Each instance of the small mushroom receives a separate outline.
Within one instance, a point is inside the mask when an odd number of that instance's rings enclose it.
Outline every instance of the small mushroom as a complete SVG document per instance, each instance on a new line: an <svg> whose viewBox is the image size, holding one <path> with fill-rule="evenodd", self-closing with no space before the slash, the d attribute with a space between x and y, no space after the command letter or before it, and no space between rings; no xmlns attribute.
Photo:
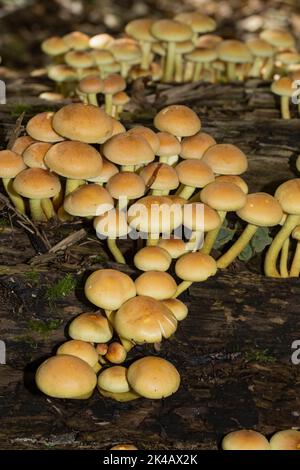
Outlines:
<svg viewBox="0 0 300 470"><path fill-rule="evenodd" d="M271 450L270 445L268 441L265 436L260 433L256 431L250 430L240 430L231 432L224 437L222 441L222 449L234 451L235 450Z"/></svg>
<svg viewBox="0 0 300 470"><path fill-rule="evenodd" d="M135 254L134 259L134 264L139 270L144 271L161 271L163 272L168 270L171 264L172 258L168 251L163 248L159 246L146 246L141 249Z"/></svg>
<svg viewBox="0 0 300 470"><path fill-rule="evenodd" d="M210 256L206 254L198 252L193 252L182 255L176 262L175 266L175 270L176 274L182 281L178 286L174 298L178 297L179 295L191 286L193 282L202 282L206 280L210 277L216 274L217 268L215 260Z"/></svg>
<svg viewBox="0 0 300 470"><path fill-rule="evenodd" d="M271 450L284 450L288 451L295 450L300 450L300 431L293 429L288 429L286 430L278 431L271 437L270 442Z"/></svg>
<svg viewBox="0 0 300 470"><path fill-rule="evenodd" d="M170 298L174 295L177 289L177 286L175 281L171 275L167 273L162 271L158 271L148 270L139 276L135 281L137 295L144 296L148 296L158 300L162 300Z"/></svg>
<svg viewBox="0 0 300 470"><path fill-rule="evenodd" d="M289 102L290 98L294 92L292 79L288 77L282 77L272 83L271 87L271 91L275 94L280 96L281 108L281 114L282 118L287 120L291 118L289 106Z"/></svg>
<svg viewBox="0 0 300 470"><path fill-rule="evenodd" d="M13 179L21 172L26 168L26 166L21 155L11 150L0 150L0 178L2 178L2 182L5 190L10 199L13 203L16 208L21 214L25 214L25 206L24 201L20 195L14 190L13 185Z"/></svg>
<svg viewBox="0 0 300 470"><path fill-rule="evenodd" d="M78 357L89 364L93 369L96 373L100 370L100 366L98 360L98 354L94 346L90 343L85 341L79 340L69 340L61 345L57 350L56 355L69 355L73 356Z"/></svg>
<svg viewBox="0 0 300 470"><path fill-rule="evenodd" d="M69 335L72 339L79 340L87 342L96 343L106 343L112 339L113 333L112 327L108 321L105 317L98 313L90 312L86 312L79 315L70 323L68 331Z"/></svg>
<svg viewBox="0 0 300 470"><path fill-rule="evenodd" d="M131 389L127 379L127 369L122 366L115 366L108 368L101 372L98 378L97 387L100 394L105 397L111 398L117 401L124 402L130 401L135 399L140 398L140 395Z"/></svg>
<svg viewBox="0 0 300 470"><path fill-rule="evenodd" d="M110 362L116 364L120 364L124 362L126 360L127 352L123 345L117 342L112 342L108 347L107 354L106 352L105 359L106 359Z"/></svg>

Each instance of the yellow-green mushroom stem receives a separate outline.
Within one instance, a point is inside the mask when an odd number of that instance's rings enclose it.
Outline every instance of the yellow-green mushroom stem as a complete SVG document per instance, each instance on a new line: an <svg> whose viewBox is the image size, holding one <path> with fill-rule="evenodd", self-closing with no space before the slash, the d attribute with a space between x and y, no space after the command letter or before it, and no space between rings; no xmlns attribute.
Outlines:
<svg viewBox="0 0 300 470"><path fill-rule="evenodd" d="M157 245L159 240L159 236L157 235L152 234L152 236L149 235L149 237L147 239L146 245L149 246L155 246Z"/></svg>
<svg viewBox="0 0 300 470"><path fill-rule="evenodd" d="M167 83L172 82L173 78L174 69L175 61L176 47L176 43L171 41L167 43L167 54L165 64L165 70L163 78L163 81Z"/></svg>
<svg viewBox="0 0 300 470"><path fill-rule="evenodd" d="M40 199L29 199L29 204L31 216L34 221L43 222L45 222L47 219L42 208L41 201Z"/></svg>
<svg viewBox="0 0 300 470"><path fill-rule="evenodd" d="M195 187L190 186L186 185L185 185L181 191L182 192L179 192L178 196L183 198L187 200L192 196L195 191Z"/></svg>
<svg viewBox="0 0 300 470"><path fill-rule="evenodd" d="M16 193L12 186L12 181L14 181L10 178L2 178L3 185L7 194L17 210L22 214L25 214L25 203L22 197Z"/></svg>
<svg viewBox="0 0 300 470"><path fill-rule="evenodd" d="M76 179L71 179L69 178L66 180L65 195L66 196L72 192L80 186L84 184L85 184L85 182L84 180Z"/></svg>
<svg viewBox="0 0 300 470"><path fill-rule="evenodd" d="M113 94L109 93L106 93L105 96L105 111L108 115L112 116L113 106Z"/></svg>
<svg viewBox="0 0 300 470"><path fill-rule="evenodd" d="M203 246L200 251L205 254L210 254L211 250L212 250L221 228L226 217L227 212L225 211L220 211L219 209L218 213L220 218L220 222L219 226L215 229L208 232L205 237Z"/></svg>
<svg viewBox="0 0 300 470"><path fill-rule="evenodd" d="M223 255L217 260L217 267L222 269L226 268L230 265L249 243L259 227L255 225L248 224L240 236L227 252Z"/></svg>
<svg viewBox="0 0 300 470"><path fill-rule="evenodd" d="M229 81L235 81L236 79L236 64L232 62L227 62L227 76Z"/></svg>
<svg viewBox="0 0 300 470"><path fill-rule="evenodd" d="M288 237L283 244L281 251L280 258L280 275L282 278L286 278L289 277L288 266L288 256L289 252L290 240Z"/></svg>
<svg viewBox="0 0 300 470"><path fill-rule="evenodd" d="M192 281L182 281L178 286L176 291L172 298L176 298L189 288L193 283Z"/></svg>
<svg viewBox="0 0 300 470"><path fill-rule="evenodd" d="M126 264L126 263L125 259L120 250L117 246L116 241L116 239L110 238L108 238L107 243L107 245L116 262L120 263L121 264Z"/></svg>
<svg viewBox="0 0 300 470"><path fill-rule="evenodd" d="M41 200L41 206L46 217L49 220L56 217L56 214L54 209L53 204L50 198L45 198Z"/></svg>
<svg viewBox="0 0 300 470"><path fill-rule="evenodd" d="M295 227L295 228L292 233L292 237L297 240L297 244L290 270L290 277L299 277L300 269L300 226Z"/></svg>
<svg viewBox="0 0 300 470"><path fill-rule="evenodd" d="M135 170L135 166L133 165L122 165L121 168L122 172L134 172Z"/></svg>
<svg viewBox="0 0 300 470"><path fill-rule="evenodd" d="M110 398L119 402L128 402L140 398L140 395L136 394L135 392L131 390L127 392L120 393L114 392L110 392L98 387L98 390L101 395L105 397Z"/></svg>
<svg viewBox="0 0 300 470"><path fill-rule="evenodd" d="M283 119L288 120L292 117L290 116L289 101L289 97L287 96L282 96L280 97L281 105L281 114Z"/></svg>

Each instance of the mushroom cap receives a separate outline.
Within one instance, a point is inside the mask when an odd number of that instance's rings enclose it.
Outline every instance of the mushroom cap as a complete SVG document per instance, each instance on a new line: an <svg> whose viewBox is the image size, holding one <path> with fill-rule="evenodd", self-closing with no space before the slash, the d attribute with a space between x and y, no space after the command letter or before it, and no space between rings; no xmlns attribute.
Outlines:
<svg viewBox="0 0 300 470"><path fill-rule="evenodd" d="M58 82L77 81L77 77L76 70L72 67L68 65L64 64L59 64L55 65L50 65L47 69L47 74L50 79L56 81L54 82Z"/></svg>
<svg viewBox="0 0 300 470"><path fill-rule="evenodd" d="M276 61L278 61L282 64L286 65L299 64L300 60L300 54L297 52L290 51L287 51L279 53L276 56Z"/></svg>
<svg viewBox="0 0 300 470"><path fill-rule="evenodd" d="M153 151L147 141L142 136L128 133L123 133L114 136L105 143L102 148L103 153L106 158L114 163L121 165L136 165L149 163L154 160L155 156Z"/></svg>
<svg viewBox="0 0 300 470"><path fill-rule="evenodd" d="M92 394L97 382L97 378L94 371L86 362L79 358L71 355L57 355L48 359L41 364L37 370L35 378L37 386L42 392L49 396L56 398L65 398L74 399L83 397Z"/></svg>
<svg viewBox="0 0 300 470"><path fill-rule="evenodd" d="M13 182L13 187L16 192L22 196L27 198L36 199L51 198L55 196L59 193L61 188L61 184L58 177L54 174L49 172L49 171L38 168L29 168L24 170L16 176Z"/></svg>
<svg viewBox="0 0 300 470"><path fill-rule="evenodd" d="M197 188L202 188L213 181L215 179L212 168L202 160L187 159L182 161L175 167L180 183Z"/></svg>
<svg viewBox="0 0 300 470"><path fill-rule="evenodd" d="M212 18L206 15L196 12L182 12L175 16L175 20L183 23L189 25L193 32L198 33L202 33L211 32L215 30L217 26L216 21Z"/></svg>
<svg viewBox="0 0 300 470"><path fill-rule="evenodd" d="M267 42L273 46L277 48L285 48L283 49L293 48L295 45L295 40L291 34L287 31L280 30L276 29L266 29L260 33L260 38L263 39Z"/></svg>
<svg viewBox="0 0 300 470"><path fill-rule="evenodd" d="M214 138L208 134L200 131L196 134L190 137L186 137L182 139L181 143L181 147L180 156L184 159L201 159L206 150L210 147L216 144L216 142Z"/></svg>
<svg viewBox="0 0 300 470"><path fill-rule="evenodd" d="M160 301L148 296L137 296L130 299L123 304L116 313L114 319L114 326L118 334L122 337L137 343L150 343L161 342L163 338L168 338L176 331L177 325L177 321L171 311Z"/></svg>
<svg viewBox="0 0 300 470"><path fill-rule="evenodd" d="M220 59L224 61L236 63L246 63L252 61L252 55L247 45L240 41L236 40L223 40L217 47L217 52Z"/></svg>
<svg viewBox="0 0 300 470"><path fill-rule="evenodd" d="M22 171L26 168L26 166L21 155L11 150L0 150L0 178L14 178Z"/></svg>
<svg viewBox="0 0 300 470"><path fill-rule="evenodd" d="M109 50L105 49L96 49L91 52L91 55L95 64L99 66L99 65L102 66L104 65L113 63L115 60L114 56L113 55Z"/></svg>
<svg viewBox="0 0 300 470"><path fill-rule="evenodd" d="M73 103L65 106L55 113L53 119L53 127L56 132L65 137L71 140L76 140L87 143L103 143L111 136L112 130L112 125L111 118L103 110L98 107L81 103Z"/></svg>
<svg viewBox="0 0 300 470"><path fill-rule="evenodd" d="M36 141L32 137L28 135L23 135L25 136L18 137L13 144L13 145L10 150L20 155L22 155L26 148Z"/></svg>
<svg viewBox="0 0 300 470"><path fill-rule="evenodd" d="M148 296L158 300L162 300L173 297L177 289L177 285L175 281L171 275L163 271L159 271L149 270L140 275L135 281L137 295L144 296Z"/></svg>
<svg viewBox="0 0 300 470"><path fill-rule="evenodd" d="M145 192L145 184L143 178L139 175L133 172L120 172L111 177L107 183L106 187L110 194L114 199L126 198L130 200L139 198L143 196Z"/></svg>
<svg viewBox="0 0 300 470"><path fill-rule="evenodd" d="M160 142L158 136L153 130L144 126L138 125L130 129L127 133L128 134L140 135L141 136L146 140L152 149L155 155L156 153L157 155L158 148L159 150Z"/></svg>
<svg viewBox="0 0 300 470"><path fill-rule="evenodd" d="M43 142L34 142L25 149L23 153L23 158L25 165L26 165L31 168L36 168L47 169L47 166L45 165L44 158L47 152L51 147L52 145L51 143Z"/></svg>
<svg viewBox="0 0 300 470"><path fill-rule="evenodd" d="M168 361L159 357L153 356L149 356L137 360L132 364L130 366L127 373L127 378L130 385L133 389L135 391L145 398L155 399L159 399L167 397L171 395L177 391L180 385L180 376L176 368Z"/></svg>
<svg viewBox="0 0 300 470"><path fill-rule="evenodd" d="M275 94L281 96L291 96L294 92L292 79L288 77L282 77L272 83L271 87L271 91Z"/></svg>
<svg viewBox="0 0 300 470"><path fill-rule="evenodd" d="M130 101L130 97L129 96L126 92L122 91L119 91L113 95L113 105L118 106L124 106Z"/></svg>
<svg viewBox="0 0 300 470"><path fill-rule="evenodd" d="M70 49L80 50L84 50L89 48L89 43L90 39L88 35L79 31L73 31L63 36L63 39Z"/></svg>
<svg viewBox="0 0 300 470"><path fill-rule="evenodd" d="M91 182L100 183L107 183L110 178L114 175L118 173L119 171L118 167L111 162L106 159L107 158L102 158L102 163L103 163L101 171L96 177L92 178L87 178L87 181Z"/></svg>
<svg viewBox="0 0 300 470"><path fill-rule="evenodd" d="M95 177L101 173L102 167L102 159L100 153L93 147L89 144L77 141L66 141L53 145L46 154L44 161L49 168L56 173L67 178L76 179L85 179Z"/></svg>
<svg viewBox="0 0 300 470"><path fill-rule="evenodd" d="M126 274L116 270L110 269L101 269L92 273L87 279L85 285L85 294L88 300L95 305L106 310L117 310L122 304L136 295L136 289L135 284L131 278Z"/></svg>
<svg viewBox="0 0 300 470"><path fill-rule="evenodd" d="M218 57L217 51L216 49L206 48L197 48L186 54L185 55L185 59L192 62L199 63L204 63L211 62L217 59Z"/></svg>
<svg viewBox="0 0 300 470"><path fill-rule="evenodd" d="M155 39L151 33L151 28L155 20L154 20L150 18L138 18L140 19L133 20L128 23L125 28L125 32L130 36L131 36L137 40L147 42L153 42L156 40Z"/></svg>
<svg viewBox="0 0 300 470"><path fill-rule="evenodd" d="M116 445L110 448L110 450L137 450L139 449L135 446L131 444L120 444Z"/></svg>
<svg viewBox="0 0 300 470"><path fill-rule="evenodd" d="M215 181L218 182L228 182L236 185L246 194L248 194L248 186L244 179L237 175L220 175L222 176L217 176Z"/></svg>
<svg viewBox="0 0 300 470"><path fill-rule="evenodd" d="M114 39L112 36L106 33L100 33L102 34L98 34L91 37L89 41L89 46L93 49L105 49L111 45L113 43Z"/></svg>
<svg viewBox="0 0 300 470"><path fill-rule="evenodd" d="M122 76L116 73L112 73L106 77L103 81L103 93L106 94L111 94L113 95L118 92L122 91L126 89L126 82Z"/></svg>
<svg viewBox="0 0 300 470"><path fill-rule="evenodd" d="M202 162L205 162L212 169L215 174L223 174L238 175L244 173L248 167L248 163L246 155L236 146L231 144L216 144L216 145L209 147L204 154L202 158Z"/></svg>
<svg viewBox="0 0 300 470"><path fill-rule="evenodd" d="M85 77L80 80L78 87L81 92L89 94L99 93L102 92L103 86L103 82L100 77L94 75L90 75Z"/></svg>
<svg viewBox="0 0 300 470"><path fill-rule="evenodd" d="M26 128L27 133L34 139L39 141L48 142L60 142L64 140L64 138L56 132L53 126L54 112L43 112L37 114L28 121Z"/></svg>
<svg viewBox="0 0 300 470"><path fill-rule="evenodd" d="M159 190L167 190L169 191L175 189L179 186L179 181L177 173L173 167L165 163L153 162L144 167L141 172L140 175L147 186L152 189Z"/></svg>
<svg viewBox="0 0 300 470"><path fill-rule="evenodd" d="M215 260L210 256L206 254L199 252L191 252L183 255L176 261L175 268L176 275L181 279L186 281L195 282L201 282L216 274L217 268Z"/></svg>
<svg viewBox="0 0 300 470"><path fill-rule="evenodd" d="M121 122L114 118L111 118L112 126L112 133L111 137L112 137L119 134L124 133L126 132L126 128L124 126Z"/></svg>
<svg viewBox="0 0 300 470"><path fill-rule="evenodd" d="M165 306L171 310L177 321L182 321L187 316L188 312L188 308L185 303L184 303L180 300L176 298L168 298L170 299L165 299L162 301Z"/></svg>
<svg viewBox="0 0 300 470"><path fill-rule="evenodd" d="M181 149L181 144L177 138L173 135L167 132L159 132L156 134L159 140L159 147L156 152L156 155L161 156L169 157L172 156L177 155L180 153Z"/></svg>
<svg viewBox="0 0 300 470"><path fill-rule="evenodd" d="M113 342L109 344L108 349L106 353L105 358L106 359L110 362L115 364L119 364L124 362L126 358L127 354L126 350L123 345L117 342Z"/></svg>
<svg viewBox="0 0 300 470"><path fill-rule="evenodd" d="M184 241L180 238L178 238L172 237L167 239L161 238L159 239L158 243L158 247L160 247L167 251L173 259L176 259L186 253L186 246Z"/></svg>
<svg viewBox="0 0 300 470"><path fill-rule="evenodd" d="M53 36L46 39L42 42L41 47L42 51L46 53L47 55L54 56L60 55L66 53L69 49L68 45L66 43L61 37L57 36Z"/></svg>
<svg viewBox="0 0 300 470"><path fill-rule="evenodd" d="M112 209L114 206L113 200L108 191L99 185L95 184L90 184L88 185L83 185L73 191L65 197L63 206L66 212L74 216L85 217L100 215Z"/></svg>
<svg viewBox="0 0 300 470"><path fill-rule="evenodd" d="M180 42L188 40L191 38L193 33L191 28L187 25L178 21L173 20L169 19L162 19L154 22L151 28L151 34L157 39L161 41L170 42Z"/></svg>
<svg viewBox="0 0 300 470"><path fill-rule="evenodd" d="M98 313L90 312L86 312L88 313L83 313L78 316L70 323L68 332L70 337L73 339L96 343L104 343L109 342L113 335L113 331L111 326L108 321L105 317Z"/></svg>
<svg viewBox="0 0 300 470"><path fill-rule="evenodd" d="M240 430L231 432L224 437L222 441L222 446L223 450L270 450L270 445L268 441L265 436L260 433L256 431L250 430Z"/></svg>
<svg viewBox="0 0 300 470"><path fill-rule="evenodd" d="M212 208L207 205L200 202L197 202L188 204L184 205L183 218L183 225L193 231L203 231L205 232L213 230L219 227L221 221L219 216L217 212Z"/></svg>
<svg viewBox="0 0 300 470"><path fill-rule="evenodd" d="M277 432L271 437L270 442L271 450L300 450L300 430L288 429Z"/></svg>
<svg viewBox="0 0 300 470"><path fill-rule="evenodd" d="M283 183L277 188L275 193L275 197L279 202L281 206L283 211L288 214L300 215L300 178L295 178L297 179L292 179L287 181Z"/></svg>
<svg viewBox="0 0 300 470"><path fill-rule="evenodd" d="M180 137L184 137L191 136L195 134L200 131L201 126L201 122L199 118L195 112L190 108L184 105L171 105L164 108L155 116L154 121L154 125L159 131L168 132L176 136Z"/></svg>
<svg viewBox="0 0 300 470"><path fill-rule="evenodd" d="M265 58L273 56L275 52L275 50L272 45L263 39L255 37L255 38L250 39L246 44L247 46L250 50L253 55L253 56Z"/></svg>
<svg viewBox="0 0 300 470"><path fill-rule="evenodd" d="M219 211L236 211L243 208L246 203L246 196L244 192L236 184L228 182L224 182L214 181L206 186L201 192L200 197L201 201L215 209Z"/></svg>
<svg viewBox="0 0 300 470"><path fill-rule="evenodd" d="M237 215L248 223L259 226L266 226L268 227L278 225L282 219L283 213L281 206L277 200L272 196L266 193L261 192L257 193L250 194L246 196L246 203L241 209L237 211Z"/></svg>
<svg viewBox="0 0 300 470"><path fill-rule="evenodd" d="M131 227L141 232L156 234L169 232L181 225L182 219L182 212L180 204L173 203L172 199L166 196L154 196L145 196L130 206L128 210L128 222Z"/></svg>
<svg viewBox="0 0 300 470"><path fill-rule="evenodd" d="M213 34L205 34L198 37L195 42L196 47L211 48L213 49L217 47L223 40L221 36Z"/></svg>
<svg viewBox="0 0 300 470"><path fill-rule="evenodd" d="M132 61L139 60L141 57L141 49L139 45L136 41L129 38L119 38L114 41L109 47L110 50L114 56L116 60L120 62L125 61L131 62Z"/></svg>
<svg viewBox="0 0 300 470"><path fill-rule="evenodd" d="M121 211L117 209L113 209L105 213L96 217L93 222L94 227L97 233L97 236L101 239L107 237L113 239L126 236L131 230L127 222L127 216L125 211Z"/></svg>
<svg viewBox="0 0 300 470"><path fill-rule="evenodd" d="M134 264L139 270L144 271L167 271L171 264L172 258L170 254L164 249L158 246L145 246L136 253L134 257Z"/></svg>
<svg viewBox="0 0 300 470"><path fill-rule="evenodd" d="M65 54L64 59L67 65L68 65L77 69L82 69L90 67L94 65L93 55L89 53L89 52L76 50L71 50Z"/></svg>
<svg viewBox="0 0 300 470"><path fill-rule="evenodd" d="M57 350L56 354L59 355L63 354L64 355L69 355L73 356L78 357L89 364L92 368L96 366L98 362L98 354L93 346L88 342L80 340L69 340L61 345Z"/></svg>
<svg viewBox="0 0 300 470"><path fill-rule="evenodd" d="M106 369L99 374L97 383L100 388L110 392L119 393L123 393L127 392L131 389L127 380L127 371L126 367L120 366L113 366Z"/></svg>

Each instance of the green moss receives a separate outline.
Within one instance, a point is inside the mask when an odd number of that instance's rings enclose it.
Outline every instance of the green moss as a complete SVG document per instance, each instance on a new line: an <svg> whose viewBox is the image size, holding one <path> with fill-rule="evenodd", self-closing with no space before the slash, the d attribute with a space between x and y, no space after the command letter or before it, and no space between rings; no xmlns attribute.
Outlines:
<svg viewBox="0 0 300 470"><path fill-rule="evenodd" d="M33 112L32 106L28 104L20 102L19 102L11 105L9 108L10 115L15 118L19 117L22 113L28 114L32 112Z"/></svg>
<svg viewBox="0 0 300 470"><path fill-rule="evenodd" d="M267 349L251 349L251 350L245 352L245 358L247 362L252 362L269 363L273 363L277 362L277 361L276 357L272 356Z"/></svg>
<svg viewBox="0 0 300 470"><path fill-rule="evenodd" d="M53 331L59 328L61 324L61 320L51 320L47 322L46 322L39 320L28 320L27 325L28 329L42 336L47 336Z"/></svg>
<svg viewBox="0 0 300 470"><path fill-rule="evenodd" d="M32 269L29 271L24 273L24 279L28 282L32 284L37 284L40 278L40 275L36 270Z"/></svg>
<svg viewBox="0 0 300 470"><path fill-rule="evenodd" d="M76 286L76 282L72 275L69 272L65 277L52 286L47 288L46 293L46 297L48 301L50 304L62 298L67 296L73 292Z"/></svg>

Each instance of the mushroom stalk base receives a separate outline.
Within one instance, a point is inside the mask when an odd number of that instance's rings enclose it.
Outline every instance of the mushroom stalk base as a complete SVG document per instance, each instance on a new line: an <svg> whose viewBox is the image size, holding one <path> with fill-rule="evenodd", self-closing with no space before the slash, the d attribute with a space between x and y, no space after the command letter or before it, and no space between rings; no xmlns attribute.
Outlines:
<svg viewBox="0 0 300 470"><path fill-rule="evenodd" d="M183 198L187 200L192 196L195 190L195 187L190 186L186 185L178 195L178 196Z"/></svg>
<svg viewBox="0 0 300 470"><path fill-rule="evenodd" d="M289 97L287 96L281 96L281 114L283 119L287 120L291 119L289 107Z"/></svg>
<svg viewBox="0 0 300 470"><path fill-rule="evenodd" d="M235 63L229 62L227 64L227 73L228 81L230 81L231 82L236 80L236 68Z"/></svg>
<svg viewBox="0 0 300 470"><path fill-rule="evenodd" d="M3 178L2 181L3 181L3 185L7 194L17 210L22 214L25 214L25 203L21 196L15 192L15 191L12 186L12 179L10 178Z"/></svg>
<svg viewBox="0 0 300 470"><path fill-rule="evenodd" d="M98 102L96 93L89 93L88 96L88 100L89 104L93 105L98 107Z"/></svg>
<svg viewBox="0 0 300 470"><path fill-rule="evenodd" d="M151 52L151 47L152 45L150 41L143 41L139 44L141 44L142 56L141 65L140 65L142 70L148 70L149 68Z"/></svg>
<svg viewBox="0 0 300 470"><path fill-rule="evenodd" d="M289 277L288 268L287 266L288 262L288 256L289 250L290 240L288 237L283 244L280 256L280 274L282 278L286 278Z"/></svg>
<svg viewBox="0 0 300 470"><path fill-rule="evenodd" d="M210 254L210 253L213 248L215 242L221 229L227 213L226 211L218 211L219 216L220 218L220 222L219 226L215 229L208 232L205 238L203 248L202 246L201 252L206 254Z"/></svg>
<svg viewBox="0 0 300 470"><path fill-rule="evenodd" d="M299 224L300 220L300 215L289 215L286 220L280 231L278 232L268 250L265 259L264 268L266 277L280 277L280 274L278 273L276 265L279 254L285 241L290 235L295 227Z"/></svg>
<svg viewBox="0 0 300 470"><path fill-rule="evenodd" d="M41 200L37 199L30 199L29 202L31 216L33 220L37 221L44 222L47 220L45 215L42 209L41 202Z"/></svg>
<svg viewBox="0 0 300 470"><path fill-rule="evenodd" d="M296 249L292 263L290 271L290 277L299 277L300 267L300 244L298 241Z"/></svg>
<svg viewBox="0 0 300 470"><path fill-rule="evenodd" d="M115 260L117 262L121 264L126 264L125 258L123 256L121 252L117 246L116 241L117 240L109 238L107 241L107 245Z"/></svg>
<svg viewBox="0 0 300 470"><path fill-rule="evenodd" d="M51 199L47 198L41 200L41 206L46 217L49 220L56 217L56 215Z"/></svg>
<svg viewBox="0 0 300 470"><path fill-rule="evenodd" d="M113 98L112 94L105 94L105 111L108 115L112 116L113 102Z"/></svg>
<svg viewBox="0 0 300 470"><path fill-rule="evenodd" d="M223 269L228 267L234 260L243 250L248 244L256 232L258 228L256 225L248 224L240 236L227 252L217 260L217 267Z"/></svg>

